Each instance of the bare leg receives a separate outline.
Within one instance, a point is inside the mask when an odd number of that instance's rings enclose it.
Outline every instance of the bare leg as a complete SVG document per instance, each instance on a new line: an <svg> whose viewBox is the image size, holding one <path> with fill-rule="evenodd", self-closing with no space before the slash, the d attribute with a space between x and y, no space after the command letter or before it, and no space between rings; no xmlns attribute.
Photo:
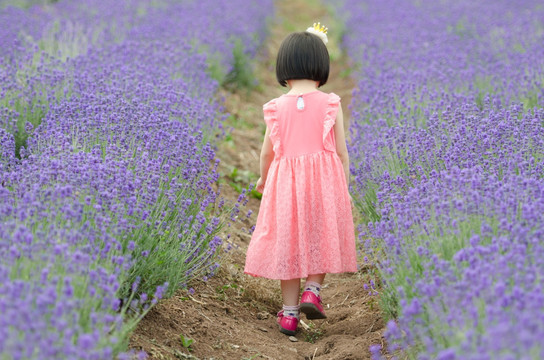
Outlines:
<svg viewBox="0 0 544 360"><path fill-rule="evenodd" d="M281 280L281 287L283 300L283 304L287 306L295 306L299 304L300 280L301 279L293 279L289 280Z"/></svg>
<svg viewBox="0 0 544 360"><path fill-rule="evenodd" d="M321 284L323 284L326 274L312 274L307 277L306 281L310 281L315 282Z"/></svg>

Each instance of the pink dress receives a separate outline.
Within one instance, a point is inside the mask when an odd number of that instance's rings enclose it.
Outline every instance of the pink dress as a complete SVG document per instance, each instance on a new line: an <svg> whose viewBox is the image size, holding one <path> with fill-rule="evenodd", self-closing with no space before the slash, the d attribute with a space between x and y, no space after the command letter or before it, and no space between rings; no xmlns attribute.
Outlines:
<svg viewBox="0 0 544 360"><path fill-rule="evenodd" d="M353 272L357 270L354 228L349 195L342 163L336 152L335 138L333 128L341 99L335 93L327 94L317 90L302 95L286 94L270 101L263 106L265 123L269 129L275 155L268 172L256 225L246 256L245 273L255 276L284 280L306 277L311 274Z"/></svg>

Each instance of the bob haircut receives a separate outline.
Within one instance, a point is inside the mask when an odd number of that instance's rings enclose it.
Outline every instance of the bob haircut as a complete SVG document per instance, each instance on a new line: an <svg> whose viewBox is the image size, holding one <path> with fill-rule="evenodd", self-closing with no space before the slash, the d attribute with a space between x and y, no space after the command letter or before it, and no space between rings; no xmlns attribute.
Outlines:
<svg viewBox="0 0 544 360"><path fill-rule="evenodd" d="M328 51L326 46L318 36L307 32L296 32L287 36L283 41L278 52L276 64L276 74L277 80L281 86L287 86L287 80L304 79L314 80L319 82L318 88L327 82L329 74L330 60Z"/></svg>

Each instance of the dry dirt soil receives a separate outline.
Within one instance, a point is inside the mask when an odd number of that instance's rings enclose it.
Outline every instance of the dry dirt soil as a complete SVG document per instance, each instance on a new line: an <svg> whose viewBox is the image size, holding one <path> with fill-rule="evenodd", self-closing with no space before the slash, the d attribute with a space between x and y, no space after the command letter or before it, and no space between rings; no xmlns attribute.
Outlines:
<svg viewBox="0 0 544 360"><path fill-rule="evenodd" d="M252 197L244 210L254 212L248 219L244 214L237 223L227 229L233 249L222 256L222 264L217 274L207 281L198 280L192 283L194 294L182 289L174 296L158 303L138 325L131 337L130 349L146 351L151 359L370 359L369 345L383 343L384 324L375 296L370 296L362 286L368 279L369 269L363 265L357 274L328 275L322 293L328 319L309 321L303 317L295 341L277 331L276 314L282 304L278 281L256 278L243 274L245 254L251 236L247 230L255 223L260 201ZM226 111L232 115L225 125L232 128L228 137L218 150L221 166L223 195L233 203L239 194L231 184L246 185L257 180L259 171L259 155L265 129L261 105L287 91L276 83L274 70L276 53L283 38L290 32L303 30L317 20L329 26L329 46L332 61L329 82L322 90L328 92L333 91L341 97L345 116L345 127L349 126L349 105L354 84L348 77L350 62L338 47L338 38L333 37L335 19L323 5L315 0L281 0L276 2L277 13L270 25L270 36L262 46L255 65L255 75L260 85L252 91L222 90L220 96L224 98ZM183 346L181 336L194 340L190 346Z"/></svg>

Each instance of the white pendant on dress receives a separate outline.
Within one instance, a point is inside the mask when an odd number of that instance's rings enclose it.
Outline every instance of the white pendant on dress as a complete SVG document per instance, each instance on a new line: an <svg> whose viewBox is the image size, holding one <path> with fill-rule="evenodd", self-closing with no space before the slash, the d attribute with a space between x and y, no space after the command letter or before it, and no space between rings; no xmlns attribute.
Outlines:
<svg viewBox="0 0 544 360"><path fill-rule="evenodd" d="M299 110L303 110L305 105L304 102L303 97L301 96L299 96L297 100L297 109Z"/></svg>

